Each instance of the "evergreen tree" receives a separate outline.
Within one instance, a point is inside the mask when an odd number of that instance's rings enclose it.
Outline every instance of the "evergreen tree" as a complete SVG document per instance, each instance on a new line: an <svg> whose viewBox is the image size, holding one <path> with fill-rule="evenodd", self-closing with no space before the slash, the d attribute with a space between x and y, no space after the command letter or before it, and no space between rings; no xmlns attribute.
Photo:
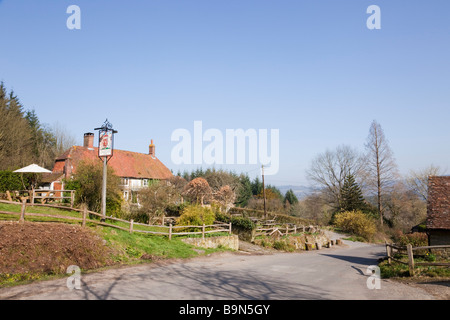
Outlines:
<svg viewBox="0 0 450 320"><path fill-rule="evenodd" d="M298 199L292 189L289 189L286 193L284 199L284 203L289 202L290 205L292 205L296 203L298 203Z"/></svg>
<svg viewBox="0 0 450 320"><path fill-rule="evenodd" d="M252 185L249 176L247 175L242 174L239 178L240 186L238 194L237 193L236 205L243 207L247 206L247 205L249 201L252 196Z"/></svg>
<svg viewBox="0 0 450 320"><path fill-rule="evenodd" d="M255 196L259 195L262 191L263 188L262 183L259 179L259 177L256 177L251 184L252 192L253 195Z"/></svg>
<svg viewBox="0 0 450 320"><path fill-rule="evenodd" d="M340 211L344 211L363 210L367 209L367 205L366 205L362 191L360 187L356 181L354 176L350 174L345 177L344 184L341 190Z"/></svg>

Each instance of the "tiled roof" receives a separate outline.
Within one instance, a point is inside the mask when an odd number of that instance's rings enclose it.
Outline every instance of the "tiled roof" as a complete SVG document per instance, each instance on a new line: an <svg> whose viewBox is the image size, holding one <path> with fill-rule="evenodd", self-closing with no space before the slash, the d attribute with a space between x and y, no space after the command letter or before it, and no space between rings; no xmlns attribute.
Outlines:
<svg viewBox="0 0 450 320"><path fill-rule="evenodd" d="M146 154L128 151L118 150L115 149L113 156L107 164L114 169L116 175L120 177L165 180L173 176L170 170L157 158ZM71 171L72 173L76 173L76 168L79 162L83 160L90 160L101 161L98 157L98 148L90 148L78 146L73 146L58 158L56 160L53 172L59 172L62 168L57 164L70 159Z"/></svg>
<svg viewBox="0 0 450 320"><path fill-rule="evenodd" d="M428 195L427 218L427 229L450 229L450 176L430 176L428 180Z"/></svg>

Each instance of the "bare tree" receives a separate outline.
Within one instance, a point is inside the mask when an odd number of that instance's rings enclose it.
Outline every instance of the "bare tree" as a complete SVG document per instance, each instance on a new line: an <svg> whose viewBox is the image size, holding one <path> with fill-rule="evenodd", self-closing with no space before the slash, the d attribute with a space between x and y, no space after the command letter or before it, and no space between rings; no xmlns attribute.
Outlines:
<svg viewBox="0 0 450 320"><path fill-rule="evenodd" d="M438 166L430 165L430 166L420 170L411 170L409 174L406 178L406 182L407 186L424 200L427 201L428 195L428 180L429 176L435 176L442 175L446 172Z"/></svg>
<svg viewBox="0 0 450 320"><path fill-rule="evenodd" d="M228 212L231 207L233 207L234 203L236 199L236 195L235 193L230 186L226 185L222 187L221 187L217 193L215 194L214 198L225 211L226 212Z"/></svg>
<svg viewBox="0 0 450 320"><path fill-rule="evenodd" d="M333 150L329 150L316 156L313 160L310 167L306 172L308 179L323 190L328 199L328 201L336 206L339 206L341 199L341 191L344 184L345 177L352 174L360 183L364 178L364 162L359 152L347 145L342 145Z"/></svg>
<svg viewBox="0 0 450 320"><path fill-rule="evenodd" d="M164 181L160 181L152 184L145 188L142 188L139 192L139 201L141 206L139 211L145 215L147 215L150 223L156 218L159 218L165 215L166 209L169 205L178 203L180 196L179 192L174 185L168 183Z"/></svg>
<svg viewBox="0 0 450 320"><path fill-rule="evenodd" d="M65 152L68 149L74 145L76 145L76 138L68 132L66 128L58 122L55 122L50 129L50 130L54 136L55 140L55 148L54 153L58 156Z"/></svg>
<svg viewBox="0 0 450 320"><path fill-rule="evenodd" d="M371 125L365 147L367 151L366 158L366 168L368 176L368 186L372 192L376 193L377 201L377 207L380 218L380 223L383 224L383 210L382 199L383 195L388 194L393 187L395 182L398 177L398 169L392 152L380 124L374 120Z"/></svg>

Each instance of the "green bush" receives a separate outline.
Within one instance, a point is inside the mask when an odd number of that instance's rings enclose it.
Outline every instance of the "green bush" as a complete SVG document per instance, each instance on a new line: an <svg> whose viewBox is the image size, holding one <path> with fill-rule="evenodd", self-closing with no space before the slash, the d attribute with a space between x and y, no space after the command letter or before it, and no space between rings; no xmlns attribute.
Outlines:
<svg viewBox="0 0 450 320"><path fill-rule="evenodd" d="M251 231L257 228L254 222L250 219L245 217L232 217L231 219L232 227L234 227Z"/></svg>
<svg viewBox="0 0 450 320"><path fill-rule="evenodd" d="M211 225L214 223L216 216L215 212L210 208L197 205L190 205L185 207L182 214L177 220L176 225L186 226L191 225L196 226L200 226L204 224L207 225Z"/></svg>
<svg viewBox="0 0 450 320"><path fill-rule="evenodd" d="M250 218L244 217L239 216L231 217L228 215L219 212L217 213L216 214L216 219L219 221L226 223L232 223L232 228L237 228L251 231L255 229L256 229L256 225Z"/></svg>
<svg viewBox="0 0 450 320"><path fill-rule="evenodd" d="M30 174L23 174L15 173L11 171L0 171L0 192L12 191L19 190L26 190L31 189Z"/></svg>
<svg viewBox="0 0 450 320"><path fill-rule="evenodd" d="M102 190L103 174L103 168L100 161L86 161L79 162L76 173L71 180L65 181L66 189L69 190L75 190L75 205L86 204L90 210L97 212L101 211ZM106 215L110 216L121 217L122 196L119 187L120 178L114 174L114 170L108 166L107 177L106 212Z"/></svg>
<svg viewBox="0 0 450 320"><path fill-rule="evenodd" d="M376 226L375 221L365 214L360 211L347 211L336 214L334 222L336 226L345 232L348 232L357 236L363 237L366 240L370 241L375 234L377 230Z"/></svg>

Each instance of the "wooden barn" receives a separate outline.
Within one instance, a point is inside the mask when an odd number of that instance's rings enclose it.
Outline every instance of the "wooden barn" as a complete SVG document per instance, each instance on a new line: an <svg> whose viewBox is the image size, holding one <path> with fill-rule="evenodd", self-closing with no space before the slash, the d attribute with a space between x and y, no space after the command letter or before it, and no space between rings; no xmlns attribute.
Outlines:
<svg viewBox="0 0 450 320"><path fill-rule="evenodd" d="M428 193L427 216L427 230L429 237L429 245L450 245L450 176L430 176L428 180Z"/></svg>

